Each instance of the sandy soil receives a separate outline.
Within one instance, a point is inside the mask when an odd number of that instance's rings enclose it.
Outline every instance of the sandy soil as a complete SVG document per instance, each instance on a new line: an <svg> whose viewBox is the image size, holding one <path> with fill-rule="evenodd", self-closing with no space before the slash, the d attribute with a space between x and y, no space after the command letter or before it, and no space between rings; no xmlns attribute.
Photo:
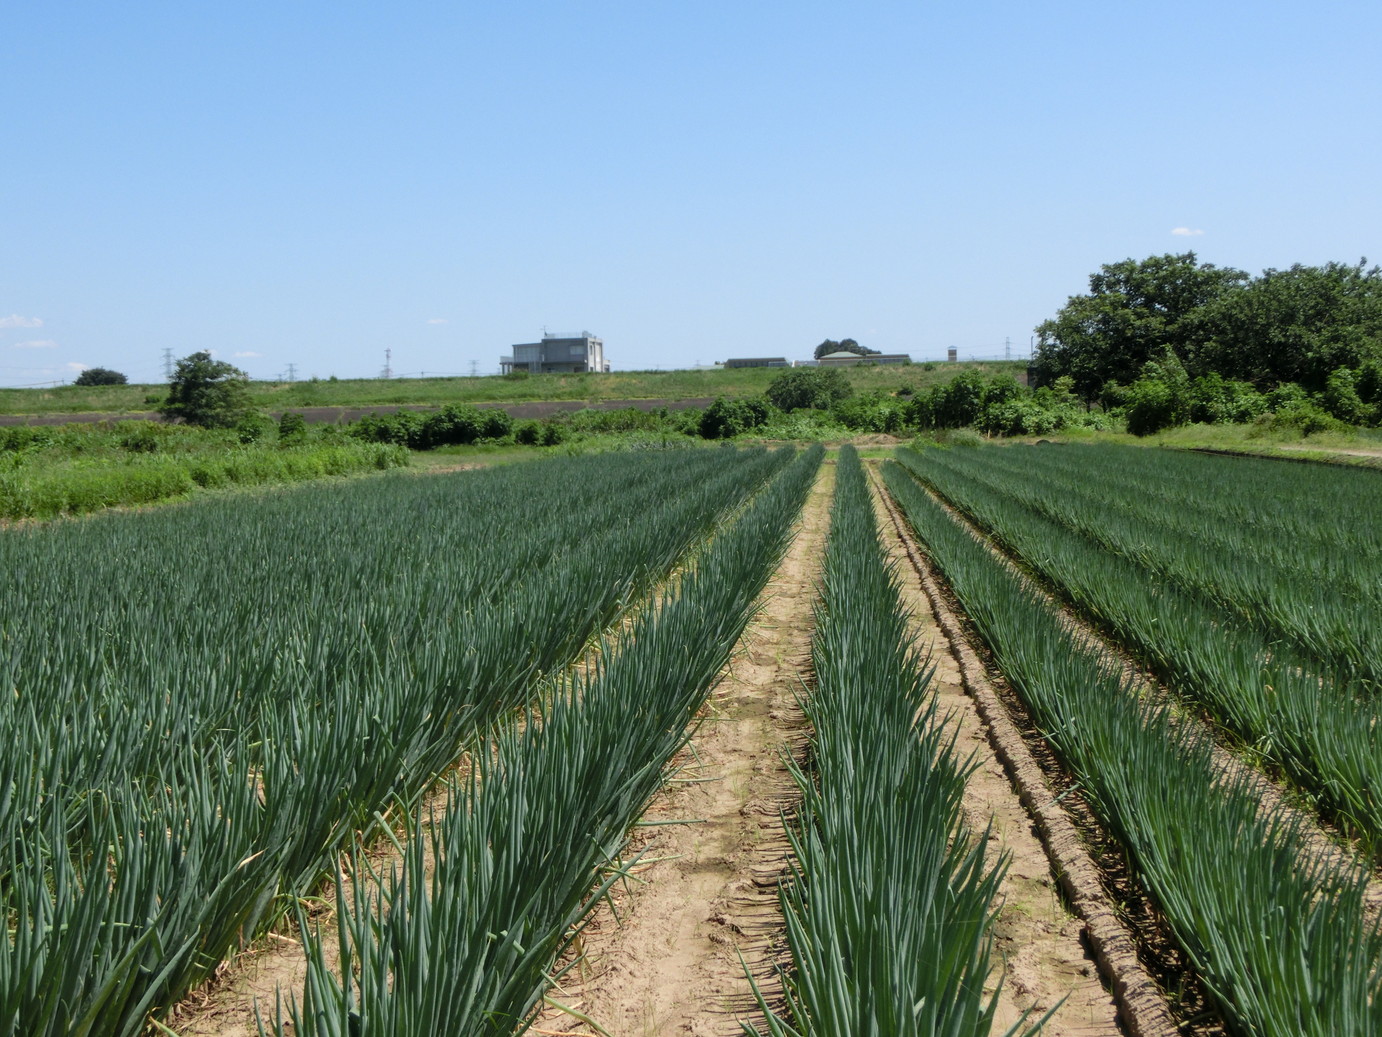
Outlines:
<svg viewBox="0 0 1382 1037"><path fill-rule="evenodd" d="M809 662L813 602L827 527L834 468L826 464L810 494L793 543L760 600L760 610L746 630L727 671L708 704L676 783L659 795L644 820L696 819L696 823L640 828L637 848L650 863L638 876L643 880L614 899L619 919L603 907L582 939L585 958L575 979L568 976L556 999L584 1013L615 1037L664 1034L725 1035L742 1033L740 1019L753 1019L756 1007L745 964L768 997L776 991L774 965L781 960L781 922L776 890L789 850L780 817L795 797L783 760L786 754L799 751L806 734L796 699ZM536 1032L592 1033L592 1028L556 1011L539 1019Z"/></svg>

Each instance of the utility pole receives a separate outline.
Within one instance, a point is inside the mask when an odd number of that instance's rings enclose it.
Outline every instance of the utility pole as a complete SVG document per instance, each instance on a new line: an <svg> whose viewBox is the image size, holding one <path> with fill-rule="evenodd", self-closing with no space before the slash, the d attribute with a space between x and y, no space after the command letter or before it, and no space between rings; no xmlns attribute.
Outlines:
<svg viewBox="0 0 1382 1037"><path fill-rule="evenodd" d="M165 376L167 380L171 381L173 374L173 368L172 351L170 347L163 350L164 356L164 366Z"/></svg>
<svg viewBox="0 0 1382 1037"><path fill-rule="evenodd" d="M287 366L287 378L290 383L295 382L296 365L290 362Z"/></svg>

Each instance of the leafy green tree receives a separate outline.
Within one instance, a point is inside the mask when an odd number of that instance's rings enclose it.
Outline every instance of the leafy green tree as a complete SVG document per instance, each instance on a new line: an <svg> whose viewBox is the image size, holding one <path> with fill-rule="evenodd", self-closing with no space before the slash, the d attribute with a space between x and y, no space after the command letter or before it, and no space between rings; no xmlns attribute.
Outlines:
<svg viewBox="0 0 1382 1037"><path fill-rule="evenodd" d="M855 353L861 356L877 355L880 351L861 346L857 341L851 338L847 338L837 341L827 339L815 348L814 358L818 359L829 354L842 351Z"/></svg>
<svg viewBox="0 0 1382 1037"><path fill-rule="evenodd" d="M852 392L852 387L843 372L835 368L817 367L799 367L782 372L771 381L764 393L773 405L786 412L804 408L829 409L833 404L850 396Z"/></svg>
<svg viewBox="0 0 1382 1037"><path fill-rule="evenodd" d="M1203 370L1215 370L1227 377L1252 381L1264 390L1279 382L1296 382L1313 392L1323 391L1332 373L1342 367L1356 368L1369 359L1382 360L1382 267L1365 268L1365 260L1355 264L1329 263L1322 267L1295 265L1287 270L1269 269L1237 291L1221 295L1207 303L1194 322L1203 345L1198 363Z"/></svg>
<svg viewBox="0 0 1382 1037"><path fill-rule="evenodd" d="M250 409L248 374L224 361L214 360L208 351L198 351L178 361L170 382L169 391L159 411L166 418L204 427L227 428L234 427Z"/></svg>
<svg viewBox="0 0 1382 1037"><path fill-rule="evenodd" d="M1063 375L1071 376L1075 392L1088 404L1096 400L1106 382L1128 383L1137 378L1144 364L1170 347L1185 362L1194 362L1203 330L1196 319L1202 307L1246 283L1248 275L1241 271L1199 263L1194 252L1107 264L1089 278L1090 293L1072 297L1054 318L1037 326L1038 344L1034 362L1039 383L1048 383Z"/></svg>
<svg viewBox="0 0 1382 1037"><path fill-rule="evenodd" d="M83 369L78 375L74 384L80 386L102 386L127 384L127 377L122 373L109 369L97 367Z"/></svg>

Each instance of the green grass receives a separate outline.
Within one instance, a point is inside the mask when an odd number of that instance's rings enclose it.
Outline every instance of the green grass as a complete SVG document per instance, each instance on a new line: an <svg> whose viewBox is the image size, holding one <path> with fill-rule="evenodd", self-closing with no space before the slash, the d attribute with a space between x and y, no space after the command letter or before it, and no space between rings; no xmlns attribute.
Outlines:
<svg viewBox="0 0 1382 1037"><path fill-rule="evenodd" d="M310 380L292 383L253 382L251 388L253 406L274 411L307 407L360 407L398 405L441 405L453 403L560 401L598 401L629 399L686 399L759 395L782 369L758 369L612 372L608 374L458 377L450 378ZM31 415L90 413L147 413L158 406L147 399L164 395L165 383L102 387L67 386L47 389L0 389L0 414ZM843 368L855 391L924 389L972 368L987 375L1006 370L1016 375L1025 371L1025 362L959 363Z"/></svg>

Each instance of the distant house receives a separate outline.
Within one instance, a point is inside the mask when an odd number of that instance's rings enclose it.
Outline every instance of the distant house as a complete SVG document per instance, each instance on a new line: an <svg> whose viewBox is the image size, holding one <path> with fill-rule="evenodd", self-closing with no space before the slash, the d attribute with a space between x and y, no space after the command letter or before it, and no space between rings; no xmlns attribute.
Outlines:
<svg viewBox="0 0 1382 1037"><path fill-rule="evenodd" d="M862 355L849 351L842 350L824 355L818 361L821 366L853 366L861 363L876 364L906 364L911 363L911 357L906 354L890 354L878 353Z"/></svg>
<svg viewBox="0 0 1382 1037"><path fill-rule="evenodd" d="M500 357L501 373L506 374L516 371L525 371L529 373L564 373L609 372L609 366L603 355L603 341L583 330L580 334L564 335L545 335L539 343L516 344L512 346L512 356Z"/></svg>
<svg viewBox="0 0 1382 1037"><path fill-rule="evenodd" d="M733 358L725 360L722 366L727 369L765 367L789 367L788 361L782 357L773 357L771 358Z"/></svg>

